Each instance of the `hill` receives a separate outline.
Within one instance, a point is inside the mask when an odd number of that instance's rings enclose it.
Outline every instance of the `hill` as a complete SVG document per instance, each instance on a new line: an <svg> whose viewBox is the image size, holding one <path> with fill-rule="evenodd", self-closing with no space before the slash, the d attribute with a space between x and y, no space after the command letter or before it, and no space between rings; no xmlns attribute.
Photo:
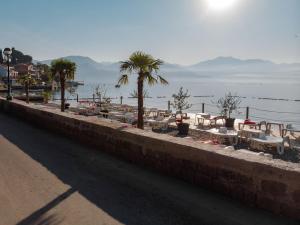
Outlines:
<svg viewBox="0 0 300 225"><path fill-rule="evenodd" d="M286 64L277 64L267 60L257 59L250 59L244 60L232 57L216 57L218 58L200 62L196 64L188 66L184 66L165 62L161 70L164 75L168 78L177 77L197 77L218 74L241 73L269 73L300 72L300 63ZM119 62L98 62L88 57L80 56L68 56L62 58L68 59L76 63L77 67L77 72L75 78L77 80L104 82L116 81L120 75L119 70ZM52 60L39 61L40 63L50 64Z"/></svg>

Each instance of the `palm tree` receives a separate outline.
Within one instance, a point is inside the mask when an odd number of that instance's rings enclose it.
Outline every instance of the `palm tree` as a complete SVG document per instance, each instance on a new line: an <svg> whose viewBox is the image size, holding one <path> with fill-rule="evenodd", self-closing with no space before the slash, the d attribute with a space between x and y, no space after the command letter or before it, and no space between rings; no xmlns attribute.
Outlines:
<svg viewBox="0 0 300 225"><path fill-rule="evenodd" d="M74 78L75 73L76 69L76 64L66 59L56 59L58 60L53 60L51 63L51 73L53 77L57 76L58 74L61 87L61 111L64 112L65 108L65 84L66 80L73 80Z"/></svg>
<svg viewBox="0 0 300 225"><path fill-rule="evenodd" d="M20 76L18 79L18 83L19 83L24 86L26 95L26 102L28 105L29 101L29 90L30 86L35 85L36 83L36 82L35 78L30 75L32 74L25 74L27 75Z"/></svg>
<svg viewBox="0 0 300 225"><path fill-rule="evenodd" d="M157 74L160 68L163 63L163 61L159 59L154 59L151 55L138 51L132 54L128 60L120 62L121 63L120 68L120 72L126 74L121 75L117 85L120 86L128 83L128 74L137 74L138 98L138 122L137 127L143 130L144 126L143 115L144 114L143 103L144 98L143 95L144 81L147 81L149 85L153 85L159 82L162 84L169 84L166 80Z"/></svg>

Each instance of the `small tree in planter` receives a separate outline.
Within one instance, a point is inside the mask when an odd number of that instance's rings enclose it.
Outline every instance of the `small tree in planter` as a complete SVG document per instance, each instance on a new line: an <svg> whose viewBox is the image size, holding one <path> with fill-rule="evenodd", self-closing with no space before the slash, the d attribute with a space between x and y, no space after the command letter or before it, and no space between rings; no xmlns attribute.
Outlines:
<svg viewBox="0 0 300 225"><path fill-rule="evenodd" d="M94 93L97 97L98 101L98 105L101 109L101 112L106 113L108 113L109 112L107 108L107 104L110 104L111 100L111 98L107 96L108 89L106 85L104 84L99 84L95 87L94 92ZM106 118L107 118L107 115L103 116Z"/></svg>
<svg viewBox="0 0 300 225"><path fill-rule="evenodd" d="M28 74L24 75L18 78L18 83L19 83L24 86L25 90L26 98L26 103L29 104L29 92L30 86L32 86L36 84L36 79L32 76L30 75L32 74Z"/></svg>
<svg viewBox="0 0 300 225"><path fill-rule="evenodd" d="M52 93L49 91L43 91L42 94L44 101L45 104L47 104L51 98L52 97Z"/></svg>
<svg viewBox="0 0 300 225"><path fill-rule="evenodd" d="M182 111L188 109L192 107L192 105L188 103L187 99L191 96L188 94L188 90L187 89L184 93L183 88L181 86L177 94L173 94L172 96L174 100L171 104L176 110L179 114L183 114L182 113ZM178 121L176 121L179 132L179 134L183 135L187 135L189 130L189 123L183 123L182 119L182 115L181 115L181 119Z"/></svg>
<svg viewBox="0 0 300 225"><path fill-rule="evenodd" d="M188 103L187 99L191 96L188 94L188 90L187 89L184 93L183 88L184 87L180 87L180 88L177 94L173 94L172 96L174 100L171 104L176 110L178 112L181 114L182 114L182 111L188 109L192 107L192 105Z"/></svg>
<svg viewBox="0 0 300 225"><path fill-rule="evenodd" d="M217 105L221 112L222 117L223 116L226 116L226 127L231 128L235 127L234 126L234 124L235 118L231 118L231 115L235 110L236 112L241 102L241 98L240 97L236 95L232 95L230 91L229 93L225 94L225 97L220 98L217 102Z"/></svg>
<svg viewBox="0 0 300 225"><path fill-rule="evenodd" d="M96 94L100 107L103 102L105 103L109 103L106 100L111 98L107 97L108 88L107 87L105 84L99 84L95 87L94 92L95 96Z"/></svg>

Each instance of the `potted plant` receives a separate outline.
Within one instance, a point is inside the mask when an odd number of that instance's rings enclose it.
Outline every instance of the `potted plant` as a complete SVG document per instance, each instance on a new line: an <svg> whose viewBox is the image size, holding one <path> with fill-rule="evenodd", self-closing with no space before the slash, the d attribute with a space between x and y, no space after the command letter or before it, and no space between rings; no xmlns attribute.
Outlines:
<svg viewBox="0 0 300 225"><path fill-rule="evenodd" d="M187 89L184 93L183 88L181 86L177 94L173 94L172 96L174 100L173 99L173 103L171 103L172 107L175 108L176 112L176 122L178 129L180 135L187 135L189 131L189 123L184 123L183 120L182 111L188 109L192 107L191 103L190 105L187 100L190 96ZM177 115L180 115L180 118L177 118Z"/></svg>
<svg viewBox="0 0 300 225"><path fill-rule="evenodd" d="M240 97L236 95L232 95L230 91L229 93L225 94L225 97L220 98L217 102L217 105L221 112L221 115L226 117L226 122L225 126L228 128L233 128L234 126L235 118L231 118L231 115L235 110L236 112L241 102L241 98Z"/></svg>
<svg viewBox="0 0 300 225"><path fill-rule="evenodd" d="M51 98L52 95L50 91L46 91L42 92L43 99L45 104L47 104Z"/></svg>
<svg viewBox="0 0 300 225"><path fill-rule="evenodd" d="M104 110L106 110L105 106L108 104L110 104L112 99L111 98L107 96L108 89L106 85L104 84L98 84L95 89L94 92L95 96L96 94L97 100L97 105L102 108L104 108Z"/></svg>

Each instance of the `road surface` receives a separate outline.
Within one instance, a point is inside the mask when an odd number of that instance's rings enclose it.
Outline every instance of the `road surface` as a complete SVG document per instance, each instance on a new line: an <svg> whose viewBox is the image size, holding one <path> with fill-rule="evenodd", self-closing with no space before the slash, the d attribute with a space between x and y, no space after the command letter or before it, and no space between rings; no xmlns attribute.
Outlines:
<svg viewBox="0 0 300 225"><path fill-rule="evenodd" d="M290 221L259 210L246 207L225 197L171 178L165 177L116 159L102 153L97 149L86 147L68 139L38 128L33 127L19 120L0 113L0 225L56 225L60 224L73 225L109 225L113 224L144 225L168 225L185 224L208 225L249 225L269 225L279 225L298 224L294 221Z"/></svg>

